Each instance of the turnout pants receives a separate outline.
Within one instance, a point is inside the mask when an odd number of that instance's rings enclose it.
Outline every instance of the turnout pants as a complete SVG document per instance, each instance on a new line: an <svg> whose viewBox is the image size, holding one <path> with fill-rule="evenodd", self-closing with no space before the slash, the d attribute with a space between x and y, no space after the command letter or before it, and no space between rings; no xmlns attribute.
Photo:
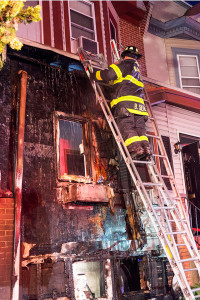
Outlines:
<svg viewBox="0 0 200 300"><path fill-rule="evenodd" d="M146 135L145 122L147 121L148 117L146 116L129 113L129 115L127 116L116 116L115 114L115 120L118 126L126 145L129 152L137 152L137 148L149 146L149 142L147 137Z"/></svg>

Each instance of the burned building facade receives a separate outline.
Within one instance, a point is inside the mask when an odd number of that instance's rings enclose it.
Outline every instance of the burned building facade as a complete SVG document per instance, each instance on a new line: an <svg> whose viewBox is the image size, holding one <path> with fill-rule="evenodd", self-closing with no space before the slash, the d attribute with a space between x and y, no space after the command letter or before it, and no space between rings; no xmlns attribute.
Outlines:
<svg viewBox="0 0 200 300"><path fill-rule="evenodd" d="M0 231L2 235L0 244L1 250L1 271L5 270L6 276L2 276L0 289L3 299L10 299L12 292L12 284L15 279L12 272L13 244L16 240L16 228L14 228L14 211L16 223L16 191L13 187L16 183L16 168L19 127L24 125L24 139L21 148L23 152L23 172L20 234L21 238L20 281L20 299L127 299L148 299L153 296L162 299L170 291L171 285L172 273L166 258L163 254L155 233L149 225L142 204L134 205L133 199L137 197L110 130L99 105L96 101L93 89L76 54L71 50L66 54L67 47L59 51L45 47L38 47L33 43L24 42L24 46L20 53L7 48L7 60L1 72L1 103L0 120L1 156L0 160L1 180L1 189L0 208L2 217ZM120 39L125 44L133 44L138 38L138 47L143 53L142 38L147 27L151 8L148 4L138 7L134 1L122 12L120 3L94 2L94 8L100 4L101 15L95 10L97 27L94 34L98 34L99 48L111 63L112 57L108 45L116 21L116 39ZM46 6L51 4L44 0L43 7L43 31L43 41L48 45ZM25 88L25 123L20 125L20 112L22 93L22 84ZM73 25L79 16L76 8L71 7L71 30L75 35L79 26ZM55 48L59 49L60 42L55 33L58 25L55 19L49 47L53 42ZM53 1L53 13L61 5L59 1ZM105 31L100 33L98 25L104 20ZM146 75L144 56L141 62L142 73ZM106 30L106 24L110 27L109 36ZM66 10L66 3L64 2L62 9ZM110 23L107 16L112 14ZM129 9L134 13L129 16ZM78 0L82 4L87 2ZM93 33L91 28L88 32Z"/></svg>

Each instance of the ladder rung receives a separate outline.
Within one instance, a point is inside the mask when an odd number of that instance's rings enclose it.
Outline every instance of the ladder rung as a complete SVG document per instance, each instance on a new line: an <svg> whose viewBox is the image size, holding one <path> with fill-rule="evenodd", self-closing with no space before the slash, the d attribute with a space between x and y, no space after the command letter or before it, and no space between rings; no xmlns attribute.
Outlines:
<svg viewBox="0 0 200 300"><path fill-rule="evenodd" d="M173 178L173 176L169 175L161 175L162 178Z"/></svg>
<svg viewBox="0 0 200 300"><path fill-rule="evenodd" d="M183 219L184 220L180 220L174 221L176 220L170 220L170 219L167 221L172 222L187 222L187 220Z"/></svg>
<svg viewBox="0 0 200 300"><path fill-rule="evenodd" d="M176 246L187 246L184 244L176 244Z"/></svg>
<svg viewBox="0 0 200 300"><path fill-rule="evenodd" d="M163 184L161 183L157 183L147 182L143 182L143 185L146 186L163 186Z"/></svg>
<svg viewBox="0 0 200 300"><path fill-rule="evenodd" d="M175 235L182 234L186 234L186 232L184 231L179 231L175 232L166 232L167 235Z"/></svg>
<svg viewBox="0 0 200 300"><path fill-rule="evenodd" d="M150 161L145 161L137 160L133 160L132 159L133 163L137 164L135 163L142 164L152 164L152 162Z"/></svg>
<svg viewBox="0 0 200 300"><path fill-rule="evenodd" d="M200 288L195 288L197 289L192 289L192 292L200 291ZM200 295L199 296L200 298Z"/></svg>
<svg viewBox="0 0 200 300"><path fill-rule="evenodd" d="M153 152L152 156L162 158L168 159L167 158L165 155L155 154Z"/></svg>
<svg viewBox="0 0 200 300"><path fill-rule="evenodd" d="M198 272L198 268L192 268L190 269L184 269L184 272L195 271L197 270Z"/></svg>
<svg viewBox="0 0 200 300"><path fill-rule="evenodd" d="M172 205L171 207L167 206L162 207L160 206L156 206L158 207L154 207L154 209L167 209L165 210L170 209L174 209L174 207Z"/></svg>
<svg viewBox="0 0 200 300"><path fill-rule="evenodd" d="M146 134L146 136L158 139L162 139L160 138L162 137L153 135L149 134Z"/></svg>
<svg viewBox="0 0 200 300"><path fill-rule="evenodd" d="M148 117L148 120L154 121L154 118L152 117Z"/></svg>
<svg viewBox="0 0 200 300"><path fill-rule="evenodd" d="M197 256L196 258L191 258L183 259L179 260L180 263L185 262L198 260Z"/></svg>

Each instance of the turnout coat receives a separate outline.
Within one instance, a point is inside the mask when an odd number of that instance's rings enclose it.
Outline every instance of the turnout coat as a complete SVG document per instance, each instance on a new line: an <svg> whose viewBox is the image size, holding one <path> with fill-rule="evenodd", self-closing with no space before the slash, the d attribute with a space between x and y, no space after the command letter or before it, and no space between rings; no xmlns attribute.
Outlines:
<svg viewBox="0 0 200 300"><path fill-rule="evenodd" d="M111 96L110 105L113 115L115 118L124 140L127 147L130 152L135 151L135 148L142 146L149 143L146 136L145 123L148 118L148 113L145 106L143 97L144 95L143 91L144 85L142 81L141 75L138 64L137 60L129 58L122 61L118 64L113 64L108 67L108 69L100 70L95 73L95 81L105 83L111 85Z"/></svg>

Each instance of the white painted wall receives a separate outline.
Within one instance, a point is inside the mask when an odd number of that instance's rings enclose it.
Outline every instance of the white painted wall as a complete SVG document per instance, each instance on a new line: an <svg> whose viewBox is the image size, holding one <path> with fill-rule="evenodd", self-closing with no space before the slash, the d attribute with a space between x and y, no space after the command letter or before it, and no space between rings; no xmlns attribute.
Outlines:
<svg viewBox="0 0 200 300"><path fill-rule="evenodd" d="M41 37L41 22L33 22L33 23L25 25L23 24L19 24L18 31L16 33L17 37L19 37L24 39L29 40L40 43L42 42Z"/></svg>
<svg viewBox="0 0 200 300"><path fill-rule="evenodd" d="M170 138L174 169L174 173L177 186L179 193L185 193L185 187L183 171L182 160L181 154L174 154L174 144L179 141L179 134L181 133L189 135L196 137L200 137L200 130L199 132L200 124L200 114L168 104L162 103L163 104L156 105L152 107L153 112L158 126L159 131L161 135L169 136ZM150 121L148 121L148 128L150 131Z"/></svg>
<svg viewBox="0 0 200 300"><path fill-rule="evenodd" d="M147 77L164 83L169 84L170 80L169 79L169 75L166 57L165 43L164 39L161 38L150 33L146 33L144 37L144 44L145 56L147 71Z"/></svg>

